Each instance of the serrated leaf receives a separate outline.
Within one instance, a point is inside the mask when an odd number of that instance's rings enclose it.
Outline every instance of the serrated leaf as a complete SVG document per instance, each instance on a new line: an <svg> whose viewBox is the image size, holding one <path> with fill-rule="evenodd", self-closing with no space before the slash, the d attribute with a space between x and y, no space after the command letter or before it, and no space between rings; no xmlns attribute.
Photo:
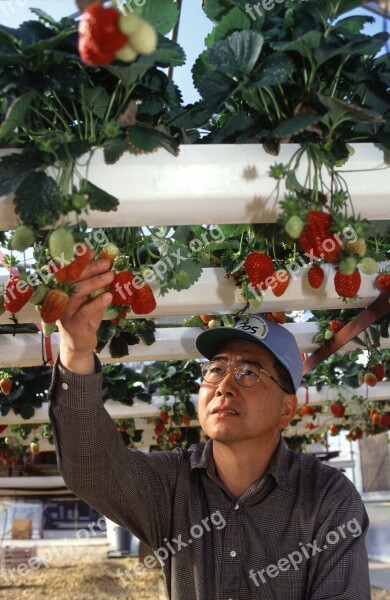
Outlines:
<svg viewBox="0 0 390 600"><path fill-rule="evenodd" d="M382 115L376 114L361 107L339 99L332 97L319 94L318 97L320 101L329 111L328 115L339 123L343 120L351 120L356 122L373 121L384 122L384 119Z"/></svg>
<svg viewBox="0 0 390 600"><path fill-rule="evenodd" d="M16 99L11 106L7 113L6 117L0 127L0 140L6 139L15 129L23 124L26 113L34 100L38 95L35 90L30 90Z"/></svg>
<svg viewBox="0 0 390 600"><path fill-rule="evenodd" d="M244 224L222 224L224 225L219 225L219 227L222 233L225 237L226 238L238 236L248 231L249 231L249 226Z"/></svg>
<svg viewBox="0 0 390 600"><path fill-rule="evenodd" d="M152 62L165 67L172 66L183 66L186 60L186 55L182 47L177 43L163 36L159 36L158 47L154 54L149 57L154 60Z"/></svg>
<svg viewBox="0 0 390 600"><path fill-rule="evenodd" d="M94 114L98 117L102 119L104 118L110 101L110 97L106 89L101 86L97 86L93 88L89 87L85 89L85 96L88 106Z"/></svg>
<svg viewBox="0 0 390 600"><path fill-rule="evenodd" d="M152 128L136 125L128 128L127 135L128 140L131 147L136 153L150 153L161 147L162 143L165 138L164 134Z"/></svg>
<svg viewBox="0 0 390 600"><path fill-rule="evenodd" d="M217 111L220 105L221 105L231 97L237 87L237 82L223 73L212 71L208 71L203 77L198 86L199 92L203 98L212 104L214 108L213 110Z"/></svg>
<svg viewBox="0 0 390 600"><path fill-rule="evenodd" d="M178 13L178 6L175 0L158 0L158 2L147 1L142 10L142 17L147 21L160 33L164 35L171 31L175 26L177 22L179 14Z"/></svg>
<svg viewBox="0 0 390 600"><path fill-rule="evenodd" d="M47 13L41 9L37 8L30 8L30 10L33 14L37 15L38 18L44 22L52 26L53 28L58 29L58 22L54 19Z"/></svg>
<svg viewBox="0 0 390 600"><path fill-rule="evenodd" d="M209 48L216 42L225 38L231 32L239 30L249 30L251 27L251 22L248 16L239 7L235 7L223 16L219 24L215 26L209 35L205 39L205 45Z"/></svg>
<svg viewBox="0 0 390 600"><path fill-rule="evenodd" d="M221 255L221 266L225 269L227 273L232 273L239 270L243 266L245 261L245 256L241 253L236 251L228 250Z"/></svg>
<svg viewBox="0 0 390 600"><path fill-rule="evenodd" d="M143 402L150 404L152 399L150 394L149 394L146 392L137 392L134 397Z"/></svg>
<svg viewBox="0 0 390 600"><path fill-rule="evenodd" d="M232 34L225 39L217 43L208 51L207 58L207 62L216 68L228 74L240 77L250 74L255 66L262 50L264 39L260 33L253 31L239 31Z"/></svg>
<svg viewBox="0 0 390 600"><path fill-rule="evenodd" d="M111 358L121 358L128 354L128 345L124 339L120 336L113 336L109 343L109 350ZM112 387L115 389L112 396L114 400L124 396L120 392L119 383Z"/></svg>
<svg viewBox="0 0 390 600"><path fill-rule="evenodd" d="M81 188L83 192L89 196L88 202L91 209L98 210L106 212L113 210L117 210L119 203L118 199L99 187L87 180L83 180L81 184Z"/></svg>
<svg viewBox="0 0 390 600"><path fill-rule="evenodd" d="M11 153L0 158L0 196L7 195L15 191L27 176L32 172L40 165L40 161L26 154Z"/></svg>
<svg viewBox="0 0 390 600"><path fill-rule="evenodd" d="M14 201L16 211L23 222L33 226L41 227L54 224L58 220L60 213L60 193L59 188L55 180L44 172L41 171L28 174L16 190Z"/></svg>
<svg viewBox="0 0 390 600"><path fill-rule="evenodd" d="M257 88L266 87L287 82L295 70L295 66L292 60L287 55L281 54L272 54L265 59L261 64L260 68L252 75L254 80L254 81L250 83L250 87L255 87Z"/></svg>
<svg viewBox="0 0 390 600"><path fill-rule="evenodd" d="M202 6L208 18L212 20L217 20L221 18L224 14L228 12L230 8L228 0L203 0Z"/></svg>
<svg viewBox="0 0 390 600"><path fill-rule="evenodd" d="M280 138L290 137L296 134L317 122L321 119L320 115L314 115L303 115L287 119L279 124L276 128L273 129L273 135Z"/></svg>
<svg viewBox="0 0 390 600"><path fill-rule="evenodd" d="M152 345L155 341L155 335L154 330L150 329L148 329L142 328L144 329L139 329L137 332L143 343L148 346Z"/></svg>
<svg viewBox="0 0 390 600"><path fill-rule="evenodd" d="M274 50L286 52L289 51L294 51L298 52L301 56L307 57L313 55L311 50L319 47L321 43L322 37L322 33L319 31L309 31L304 34L295 40L289 41L271 42L270 45Z"/></svg>
<svg viewBox="0 0 390 600"><path fill-rule="evenodd" d="M199 279L203 269L200 263L196 261L191 259L187 259L178 265L175 270L173 279L169 283L169 288L179 291L190 288L195 282Z"/></svg>
<svg viewBox="0 0 390 600"><path fill-rule="evenodd" d="M208 65L207 60L208 51L205 51L200 54L193 65L192 70L192 77L194 85L199 92L199 85L202 79L206 73L210 71L210 65Z"/></svg>
<svg viewBox="0 0 390 600"><path fill-rule="evenodd" d="M104 159L106 164L113 164L119 160L119 159L128 148L128 144L126 140L119 140L115 139L105 144L103 149L104 155Z"/></svg>

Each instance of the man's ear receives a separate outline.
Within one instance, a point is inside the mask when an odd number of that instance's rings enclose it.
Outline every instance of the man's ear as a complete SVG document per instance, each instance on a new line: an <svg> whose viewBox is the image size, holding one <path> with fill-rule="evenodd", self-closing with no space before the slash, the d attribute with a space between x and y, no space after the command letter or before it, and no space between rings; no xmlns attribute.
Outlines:
<svg viewBox="0 0 390 600"><path fill-rule="evenodd" d="M279 427L284 430L296 416L298 402L296 394L285 394L282 399L282 405L281 418L279 422Z"/></svg>

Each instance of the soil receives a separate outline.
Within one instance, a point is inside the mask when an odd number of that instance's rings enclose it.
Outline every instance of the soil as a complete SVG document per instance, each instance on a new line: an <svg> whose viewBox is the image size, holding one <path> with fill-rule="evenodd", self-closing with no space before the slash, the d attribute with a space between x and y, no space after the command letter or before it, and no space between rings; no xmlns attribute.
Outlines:
<svg viewBox="0 0 390 600"><path fill-rule="evenodd" d="M32 596L36 600L102 600L111 599L132 600L162 600L164 596L161 569L145 569L138 575L133 574L133 581L128 580L125 575L120 579L117 574L117 569L130 571L140 562L137 558L107 558L108 545L98 545L96 546L73 546L39 547L36 554L46 559L50 568L29 569L23 576L15 576L15 582L9 574L8 584L4 577L4 571L0 573L0 595L3 600L31 600ZM390 600L390 592L373 588L372 600Z"/></svg>

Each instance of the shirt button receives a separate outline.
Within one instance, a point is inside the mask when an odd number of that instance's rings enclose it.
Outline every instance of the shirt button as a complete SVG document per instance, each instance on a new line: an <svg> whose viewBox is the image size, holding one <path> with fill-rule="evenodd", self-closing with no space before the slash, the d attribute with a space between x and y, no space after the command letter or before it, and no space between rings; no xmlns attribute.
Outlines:
<svg viewBox="0 0 390 600"><path fill-rule="evenodd" d="M230 553L231 558L232 557L235 557L236 555L236 553L233 549Z"/></svg>
<svg viewBox="0 0 390 600"><path fill-rule="evenodd" d="M62 389L64 390L68 390L68 384L66 383L62 383Z"/></svg>
<svg viewBox="0 0 390 600"><path fill-rule="evenodd" d="M235 508L235 510L239 509L239 504L237 503L234 508Z"/></svg>

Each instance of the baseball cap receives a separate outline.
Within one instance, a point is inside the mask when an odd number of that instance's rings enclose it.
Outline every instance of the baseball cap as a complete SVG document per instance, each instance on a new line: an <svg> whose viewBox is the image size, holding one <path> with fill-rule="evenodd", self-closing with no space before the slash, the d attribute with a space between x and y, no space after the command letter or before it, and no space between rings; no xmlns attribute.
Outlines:
<svg viewBox="0 0 390 600"><path fill-rule="evenodd" d="M208 359L212 359L222 345L232 341L244 341L253 343L270 351L274 356L288 371L291 377L296 392L301 384L303 369L303 363L300 350L294 337L285 327L269 320L265 317L259 314L251 314L247 320L241 320L233 327L221 327L211 328L204 331L198 336L195 343L199 352Z"/></svg>

